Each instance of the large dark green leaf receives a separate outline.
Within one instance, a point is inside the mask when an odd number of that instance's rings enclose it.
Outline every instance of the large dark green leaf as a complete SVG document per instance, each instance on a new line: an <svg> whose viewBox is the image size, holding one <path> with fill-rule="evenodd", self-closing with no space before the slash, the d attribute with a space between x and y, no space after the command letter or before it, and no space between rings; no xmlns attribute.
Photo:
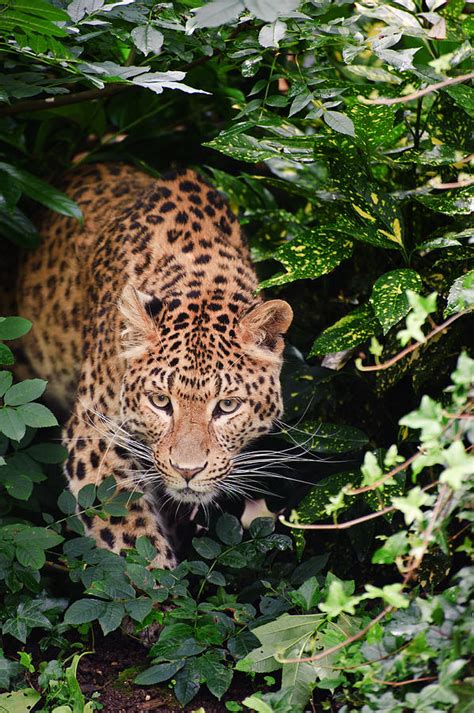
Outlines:
<svg viewBox="0 0 474 713"><path fill-rule="evenodd" d="M331 271L343 260L351 256L353 248L353 242L343 235L314 230L308 230L299 234L292 240L278 249L273 257L283 263L287 271L262 282L260 288L272 287L292 282L298 279L313 279Z"/></svg>
<svg viewBox="0 0 474 713"><path fill-rule="evenodd" d="M304 444L304 447L315 452L322 453L344 453L354 450L358 450L367 445L369 440L366 434L356 427L306 420L299 424L297 430L282 431L282 434L287 437L291 441Z"/></svg>
<svg viewBox="0 0 474 713"><path fill-rule="evenodd" d="M381 331L381 326L370 304L366 304L356 309L345 316L329 327L317 337L312 346L309 356L316 356L341 351L355 347L363 343L368 339Z"/></svg>
<svg viewBox="0 0 474 713"><path fill-rule="evenodd" d="M82 214L76 203L62 192L33 175L28 172L3 162L0 162L0 169L15 179L25 194L32 199L59 213L82 220Z"/></svg>
<svg viewBox="0 0 474 713"><path fill-rule="evenodd" d="M422 283L421 279L417 272L411 269L406 268L392 271L384 274L375 282L370 300L376 316L383 327L384 335L390 330L390 328L399 322L411 310L406 293L407 288L416 292L420 290Z"/></svg>
<svg viewBox="0 0 474 713"><path fill-rule="evenodd" d="M417 200L432 210L449 215L468 215L472 213L474 209L474 186L470 186L463 188L443 191L438 194L416 195Z"/></svg>

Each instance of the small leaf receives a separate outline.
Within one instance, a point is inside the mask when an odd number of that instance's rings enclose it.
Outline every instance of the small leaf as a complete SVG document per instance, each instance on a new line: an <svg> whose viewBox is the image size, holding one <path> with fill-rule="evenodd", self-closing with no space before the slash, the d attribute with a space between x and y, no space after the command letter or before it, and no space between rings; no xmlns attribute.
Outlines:
<svg viewBox="0 0 474 713"><path fill-rule="evenodd" d="M0 408L0 433L2 433L9 438L18 441L20 441L23 437L25 433L25 425L22 418L18 414L16 410L8 407Z"/></svg>
<svg viewBox="0 0 474 713"><path fill-rule="evenodd" d="M194 548L200 555L206 559L215 559L219 555L221 551L221 547L218 543L211 539L207 537L194 537L192 543Z"/></svg>
<svg viewBox="0 0 474 713"><path fill-rule="evenodd" d="M450 289L447 300L447 305L445 311L445 317L473 307L474 305L474 270L471 270L455 280Z"/></svg>
<svg viewBox="0 0 474 713"><path fill-rule="evenodd" d="M106 606L106 602L91 598L87 599L83 598L73 603L66 611L64 617L64 622L68 624L77 625L90 622L101 617L105 610Z"/></svg>

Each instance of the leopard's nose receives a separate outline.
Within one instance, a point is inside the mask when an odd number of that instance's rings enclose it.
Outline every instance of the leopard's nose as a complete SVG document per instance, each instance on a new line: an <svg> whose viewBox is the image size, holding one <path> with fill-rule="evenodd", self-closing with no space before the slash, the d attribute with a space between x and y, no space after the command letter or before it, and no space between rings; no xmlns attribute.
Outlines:
<svg viewBox="0 0 474 713"><path fill-rule="evenodd" d="M178 472L181 475L187 480L191 480L194 476L201 472L207 466L207 462L200 466L196 467L180 466L170 461L170 463L174 470Z"/></svg>

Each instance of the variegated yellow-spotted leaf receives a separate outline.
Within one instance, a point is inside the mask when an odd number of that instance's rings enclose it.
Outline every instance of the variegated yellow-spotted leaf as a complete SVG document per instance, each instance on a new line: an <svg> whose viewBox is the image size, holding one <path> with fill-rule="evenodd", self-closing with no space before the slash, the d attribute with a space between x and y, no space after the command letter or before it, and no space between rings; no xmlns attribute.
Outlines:
<svg viewBox="0 0 474 713"><path fill-rule="evenodd" d="M371 337L381 332L381 326L370 304L365 304L351 312L326 329L318 336L314 342L308 357L341 351L355 347L361 344Z"/></svg>
<svg viewBox="0 0 474 713"><path fill-rule="evenodd" d="M421 279L417 272L411 269L398 269L384 274L375 282L370 299L370 302L379 321L382 324L384 335L409 312L410 306L406 294L406 290L410 289L416 292L419 291L422 283Z"/></svg>
<svg viewBox="0 0 474 713"><path fill-rule="evenodd" d="M300 279L313 279L330 272L343 260L351 256L353 248L353 242L347 236L334 233L320 232L316 230L307 230L300 233L292 240L279 248L274 255L274 258L282 263L287 271L276 275L262 282L259 287L261 289L285 284Z"/></svg>
<svg viewBox="0 0 474 713"><path fill-rule="evenodd" d="M474 184L464 188L445 191L439 194L416 195L417 200L432 210L448 215L467 214L471 214L474 210Z"/></svg>

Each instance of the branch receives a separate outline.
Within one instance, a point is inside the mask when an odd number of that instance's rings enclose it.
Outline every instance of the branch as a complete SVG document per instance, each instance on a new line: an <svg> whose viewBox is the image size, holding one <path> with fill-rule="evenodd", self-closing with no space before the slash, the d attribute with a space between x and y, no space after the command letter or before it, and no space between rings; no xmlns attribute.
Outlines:
<svg viewBox="0 0 474 713"><path fill-rule="evenodd" d="M447 79L437 83L432 84L425 88L404 96L393 98L388 98L384 97L376 99L371 99L361 98L361 102L365 104L376 105L390 105L407 102L421 97L450 85L452 85L473 79L474 77L474 72L465 75L461 75L457 77Z"/></svg>
<svg viewBox="0 0 474 713"><path fill-rule="evenodd" d="M55 108L98 99L110 96L131 88L136 88L136 85L130 84L115 83L105 87L104 89L96 89L83 91L65 95L61 95L45 98L47 99L21 101L0 110L0 118L14 115L25 112L32 112Z"/></svg>
<svg viewBox="0 0 474 713"><path fill-rule="evenodd" d="M358 488L345 491L346 495L352 496L356 495L373 490L377 488L384 483L390 478L394 476L400 472L404 470L414 462L422 453L418 452L406 460L401 464L397 466L387 473L381 478L370 485Z"/></svg>
<svg viewBox="0 0 474 713"><path fill-rule="evenodd" d="M348 529L354 526L381 516L389 512L396 510L395 506L390 506L383 509L365 516L360 517L346 522L334 524L316 525L301 524L297 523L292 523L286 519L283 515L279 516L279 521L290 528L308 530L341 530Z"/></svg>
<svg viewBox="0 0 474 713"><path fill-rule="evenodd" d="M438 183L440 184L434 182L430 183L431 187L437 190L447 190L466 187L474 183L474 178L468 178L468 179L455 182L447 183Z"/></svg>
<svg viewBox="0 0 474 713"><path fill-rule="evenodd" d="M455 321L472 310L472 308L468 308L454 315L430 332L425 338L424 342L417 342L407 347L387 361L380 364L369 366L365 366L360 363L356 363L357 367L360 371L381 371L389 368L409 354L417 349L437 334L443 331Z"/></svg>

